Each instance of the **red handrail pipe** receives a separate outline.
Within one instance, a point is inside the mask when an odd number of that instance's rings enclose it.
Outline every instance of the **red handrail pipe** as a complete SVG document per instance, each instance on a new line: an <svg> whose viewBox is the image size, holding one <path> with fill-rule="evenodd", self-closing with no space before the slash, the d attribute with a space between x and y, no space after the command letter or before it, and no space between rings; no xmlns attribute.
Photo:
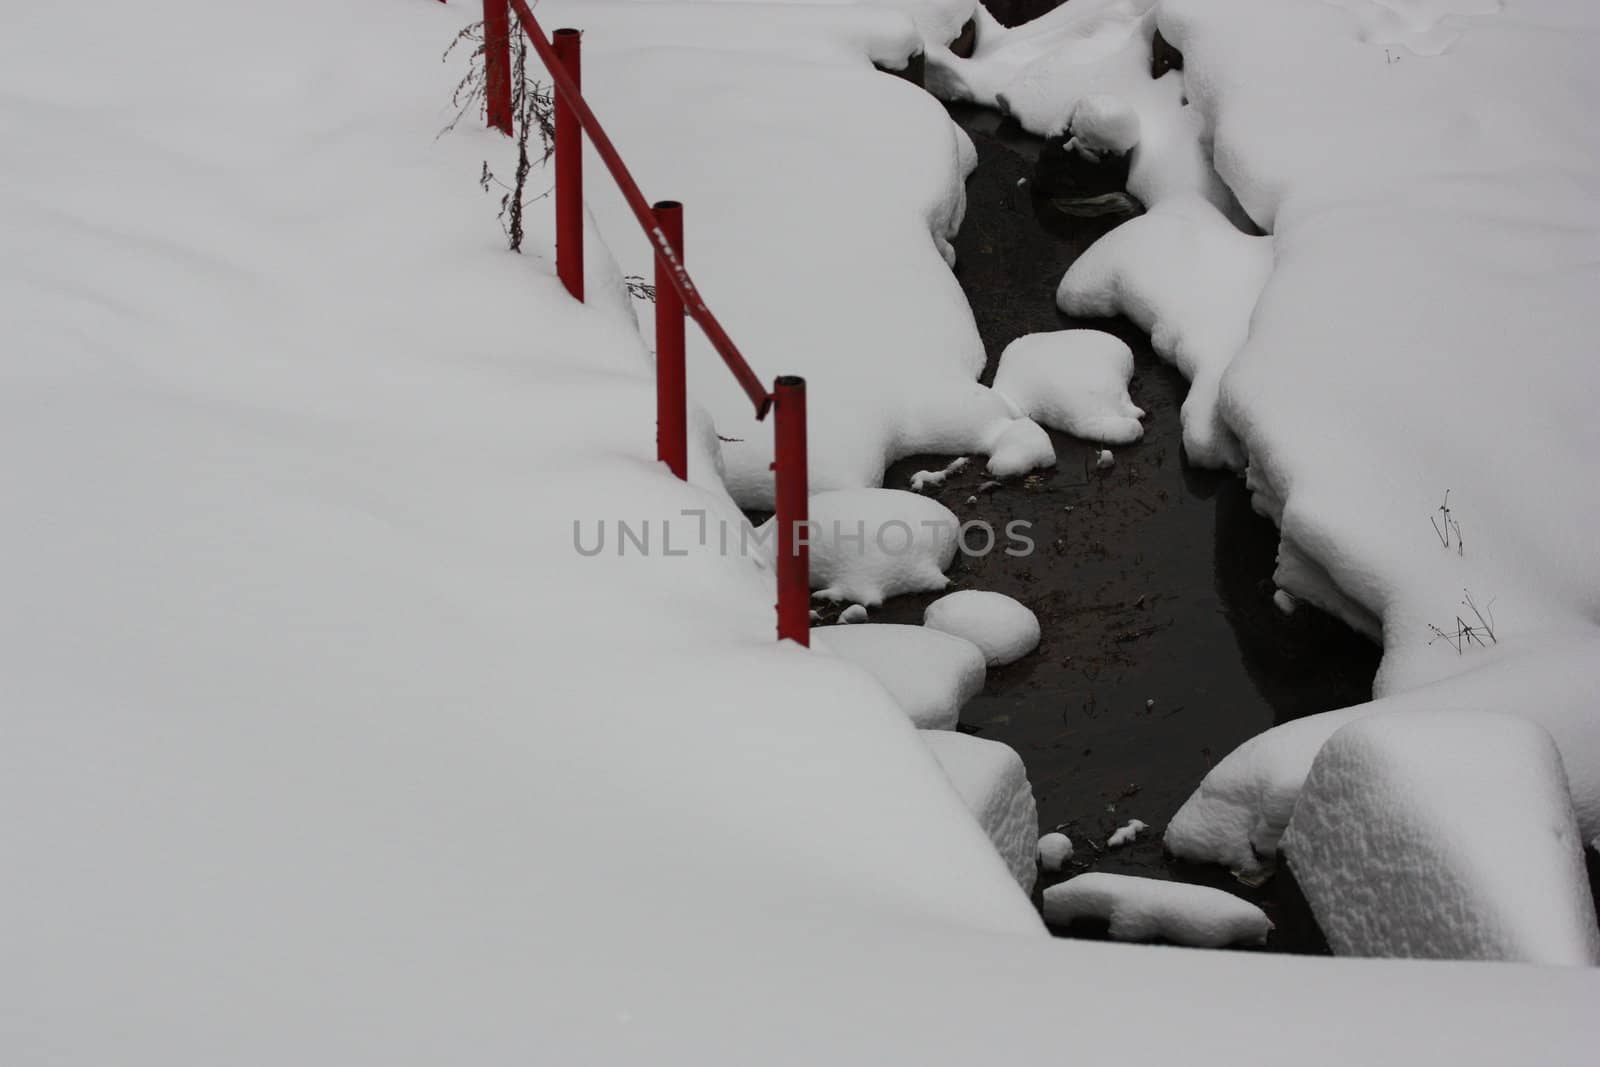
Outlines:
<svg viewBox="0 0 1600 1067"><path fill-rule="evenodd" d="M510 56L510 26L509 9L503 0L483 0L484 52L487 125L509 136L513 134L512 75Z"/></svg>
<svg viewBox="0 0 1600 1067"><path fill-rule="evenodd" d="M576 82L569 77L525 0L507 0L551 77L558 96L564 96L598 156L611 175L635 219L649 238L657 261L662 261L672 285L682 299L686 314L698 324L710 344L726 364L754 406L757 419L764 419L773 399L705 303L677 253L656 224L649 201L644 196L615 147L583 97Z"/></svg>
<svg viewBox="0 0 1600 1067"><path fill-rule="evenodd" d="M774 455L777 574L777 632L780 640L790 639L809 647L810 609L809 572L810 525L808 519L806 384L803 377L783 376L775 381Z"/></svg>
<svg viewBox="0 0 1600 1067"><path fill-rule="evenodd" d="M571 89L554 94L554 153L557 274L570 294L581 303L584 299L583 150L582 129L574 108L573 101L581 101L581 33L575 29L564 28L554 31L554 59L571 83Z"/></svg>
<svg viewBox="0 0 1600 1067"><path fill-rule="evenodd" d="M552 45L525 0L484 0L487 112L490 126L511 133L511 100L508 8L516 17L555 85L557 274L575 298L583 300L582 134L587 136L652 246L656 266L658 411L658 455L680 479L687 474L687 401L683 354L683 317L693 318L753 404L758 421L774 409L775 520L777 524L777 636L808 647L810 626L807 420L804 378L780 376L769 394L704 301L683 263L682 205L664 201L652 208L581 93L580 34L575 29L558 29Z"/></svg>
<svg viewBox="0 0 1600 1067"><path fill-rule="evenodd" d="M680 479L687 480L687 397L685 351L685 316L683 304L658 258L655 275L655 313L658 457ZM654 216L668 244L677 250L680 263L684 257L683 228L683 205L674 201L661 201L654 204Z"/></svg>

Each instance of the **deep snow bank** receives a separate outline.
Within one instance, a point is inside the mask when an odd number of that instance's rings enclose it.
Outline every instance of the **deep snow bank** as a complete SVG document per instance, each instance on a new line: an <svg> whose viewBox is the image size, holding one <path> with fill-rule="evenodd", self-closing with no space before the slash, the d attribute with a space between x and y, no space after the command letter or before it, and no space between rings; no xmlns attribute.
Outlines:
<svg viewBox="0 0 1600 1067"><path fill-rule="evenodd" d="M1560 744L1585 835L1600 831L1600 751L1593 633L1600 610L1600 559L1585 534L1600 522L1600 501L1588 474L1600 460L1600 427L1588 412L1600 381L1591 340L1600 330L1595 284L1600 278L1600 132L1592 121L1600 13L1576 0L1526 0L1483 18L1450 18L1448 5L1417 5L1422 23L1456 38L1435 56L1376 41L1353 12L1308 0L1169 0L1160 10L1161 31L1185 52L1188 93L1211 123L1218 168L1253 219L1273 232L1274 268L1254 312L1247 341L1221 380L1220 411L1247 451L1257 504L1282 526L1279 584L1376 633L1386 649L1374 710L1473 703L1539 720ZM1240 794L1238 771L1278 744L1270 733L1219 766L1168 835L1182 851L1247 862L1249 837L1200 846ZM1303 754L1256 778L1261 822L1278 825L1310 760ZM1477 697L1458 686L1420 688L1470 670ZM1328 736L1323 724L1291 724L1283 737ZM1460 650L1434 630L1458 633L1472 627Z"/></svg>
<svg viewBox="0 0 1600 1067"><path fill-rule="evenodd" d="M1328 944L1340 955L1506 960L1585 965L1600 963L1600 934L1560 755L1548 734L1533 724L1509 715L1451 712L1367 716L1341 729L1319 750L1282 845Z"/></svg>

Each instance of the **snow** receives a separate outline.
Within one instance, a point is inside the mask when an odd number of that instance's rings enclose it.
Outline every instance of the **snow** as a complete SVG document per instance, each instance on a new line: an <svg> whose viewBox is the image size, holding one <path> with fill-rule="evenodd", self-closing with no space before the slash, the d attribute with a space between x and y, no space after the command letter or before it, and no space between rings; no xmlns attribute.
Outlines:
<svg viewBox="0 0 1600 1067"><path fill-rule="evenodd" d="M1191 947L1220 948L1238 944L1263 945L1273 925L1260 908L1227 892L1204 886L1104 872L1089 872L1043 890L1043 913L1047 922L1063 925L1083 919L1108 921L1110 937L1120 941L1149 941L1159 939Z"/></svg>
<svg viewBox="0 0 1600 1067"><path fill-rule="evenodd" d="M1600 654L1600 642L1576 638L1540 646L1515 648L1515 655L1484 658L1463 675L1363 705L1310 716L1275 727L1245 742L1216 765L1169 823L1164 839L1167 848L1180 858L1221 863L1249 873L1271 865L1303 784L1319 750L1338 729L1364 716L1446 711L1457 715L1510 712L1542 725L1561 749L1578 823L1586 838L1600 825L1600 763L1566 759L1564 754L1593 751L1600 746L1600 721L1592 713L1595 682L1588 665Z"/></svg>
<svg viewBox="0 0 1600 1067"><path fill-rule="evenodd" d="M867 622L869 615L867 608L859 604L852 604L843 609L838 616L838 621L843 624L855 624Z"/></svg>
<svg viewBox="0 0 1600 1067"><path fill-rule="evenodd" d="M1095 452L1095 459L1094 466L1096 470L1106 470L1114 466L1115 462L1114 454L1110 450L1102 449Z"/></svg>
<svg viewBox="0 0 1600 1067"><path fill-rule="evenodd" d="M874 608L889 597L906 593L943 590L949 581L943 572L951 564L957 551L959 520L946 506L930 498L905 490L861 489L815 493L809 501L810 578L816 596L830 600L849 600ZM762 532L776 548L776 518L763 525Z"/></svg>
<svg viewBox="0 0 1600 1067"><path fill-rule="evenodd" d="M721 46L715 33L682 46L655 47L651 24L638 31L597 33L584 44L584 90L649 197L683 201L686 261L712 309L763 375L794 374L807 378L809 416L827 429L809 434L810 484L814 491L876 487L890 463L909 454L987 454L1012 419L1003 401L977 382L986 358L971 312L950 269L953 236L965 212L964 178L976 163L974 147L934 99L903 79L882 76L864 61L818 63L810 45L800 59ZM750 404L696 330L688 337L689 394L709 411L719 435L728 491L743 507L771 508L772 429L754 420ZM587 195L596 223L626 275L653 276L653 252L591 155ZM1030 469L1050 460L1039 454L1039 435L1007 438L1004 467ZM636 306L646 336L652 336L653 304Z"/></svg>
<svg viewBox="0 0 1600 1067"><path fill-rule="evenodd" d="M1133 842L1143 830L1148 828L1147 824L1137 819L1133 819L1128 822L1113 832L1107 840L1106 847L1110 849L1118 848Z"/></svg>
<svg viewBox="0 0 1600 1067"><path fill-rule="evenodd" d="M1030 419L1018 418L1001 425L988 442L990 458L985 469L997 478L1017 477L1036 469L1053 466L1056 461L1053 445L1044 429Z"/></svg>
<svg viewBox="0 0 1600 1067"><path fill-rule="evenodd" d="M1600 964L1600 933L1559 751L1545 730L1525 720L1498 713L1420 712L1363 718L1339 730L1319 749L1281 845L1323 933L1336 954L1491 960L1587 965Z"/></svg>
<svg viewBox="0 0 1600 1067"><path fill-rule="evenodd" d="M1156 353L1177 366L1191 384L1181 411L1185 457L1199 466L1243 466L1243 455L1217 404L1223 374L1248 337L1252 312L1273 265L1272 239L1243 235L1209 203L1194 196L1164 201L1151 211L1116 228L1071 265L1058 288L1057 301L1061 309L1075 316L1096 317L1124 314L1149 333Z"/></svg>
<svg viewBox="0 0 1600 1067"><path fill-rule="evenodd" d="M954 729L962 707L983 688L987 669L982 651L968 640L919 626L887 624L869 624L838 628L819 628L813 632L812 648L851 661L874 675L919 729Z"/></svg>
<svg viewBox="0 0 1600 1067"><path fill-rule="evenodd" d="M970 60L929 53L929 88L940 95L994 106L1016 116L1028 130L1047 136L1063 132L1078 100L1108 86L1137 85L1137 73L1148 83L1150 44L1154 31L1153 0L1074 0L1023 25L1008 29L981 15L977 46Z"/></svg>
<svg viewBox="0 0 1600 1067"><path fill-rule="evenodd" d="M1592 121L1600 12L1571 0L1527 0L1483 18L1449 19L1444 4L1415 4L1416 20L1456 37L1432 57L1363 38L1363 19L1337 6L1251 0L1168 0L1159 11L1162 33L1185 53L1184 83L1213 135L1217 166L1254 222L1272 232L1272 272L1220 387L1217 410L1244 450L1257 507L1281 526L1278 586L1344 618L1385 644L1372 706L1279 728L1220 763L1168 831L1168 843L1192 856L1247 866L1270 856L1318 746L1354 715L1440 708L1515 714L1544 726L1560 748L1582 834L1600 833L1600 729L1594 707L1600 560L1582 533L1600 521L1600 496L1586 489L1600 454L1600 430L1588 411L1600 374L1583 341L1600 329L1593 265L1600 260L1600 208L1588 192L1600 182L1600 132ZM1437 640L1431 626L1452 628L1467 596L1494 608L1496 639L1462 650ZM1429 525L1446 492L1467 543L1444 545Z"/></svg>
<svg viewBox="0 0 1600 1067"><path fill-rule="evenodd" d="M1058 832L1044 834L1038 841L1038 854L1041 868L1048 873L1059 873L1074 854L1073 845L1068 835Z"/></svg>
<svg viewBox="0 0 1600 1067"><path fill-rule="evenodd" d="M961 733L929 731L922 737L1025 894L1032 891L1036 875L1038 820L1034 797L1021 757L1007 745Z"/></svg>
<svg viewBox="0 0 1600 1067"><path fill-rule="evenodd" d="M1040 625L1034 613L1021 603L1006 595L987 591L961 590L942 597L928 605L924 613L924 626L968 639L982 650L989 666L999 666L1014 662L1034 650L1040 642Z"/></svg>
<svg viewBox="0 0 1600 1067"><path fill-rule="evenodd" d="M1538 1032L1543 1062L1584 1064L1593 1054L1593 972L1235 958L1054 943L903 712L860 667L773 641L771 573L696 531L745 528L718 476L711 423L697 419L687 485L654 462L654 387L621 278L649 264L606 251L622 232L590 165L589 304L574 305L552 276L549 200L531 205L526 254L509 255L477 178L484 159L509 172L510 146L470 123L437 140L460 69L438 55L478 5L376 0L278 0L270 4L84 2L0 7L0 223L6 419L0 420L6 705L0 776L7 926L4 1059L19 1063L979 1062L1056 1050L1058 1034L1016 1022L1060 1012L1062 987L1084 1020L1124 1011L1129 987L1165 1007L1167 1025L1133 1036L1139 1056L1221 1062L1256 1042L1293 1043L1307 1065L1393 1060L1506 1063ZM760 373L812 372L814 435L916 444L943 424L980 439L1005 406L953 368L966 325L924 209L951 202L962 146L940 113L856 57L823 63L811 34L787 27L805 60L736 52L728 38L640 53L587 40L585 79L610 94L600 111L652 196L689 195L689 262L723 272L705 293L720 315L737 291L785 305L800 331L792 342L752 303L730 327ZM859 193L871 207L852 283L883 288L888 309L835 283L810 240L781 256L779 239L819 229L830 202ZM574 552L573 526L625 520L670 526L688 556ZM833 367L843 396L872 363L880 354L892 382L861 383L862 404L818 406L815 385ZM1127 1054L1131 1039L1083 1028L1087 1055ZM680 176L656 131L694 135ZM709 407L725 373L701 361L693 387ZM821 110L765 108L797 82ZM1374 1024L1328 1033L1328 1003ZM830 157L778 188L796 157ZM721 166L745 195L714 198Z"/></svg>
<svg viewBox="0 0 1600 1067"><path fill-rule="evenodd" d="M1074 106L1067 127L1068 147L1088 159L1095 160L1107 155L1125 155L1138 145L1140 137L1140 120L1138 112L1123 98L1111 94L1098 93L1082 96Z"/></svg>
<svg viewBox="0 0 1600 1067"><path fill-rule="evenodd" d="M1092 441L1123 444L1138 440L1144 431L1140 421L1145 413L1130 400L1127 387L1134 370L1131 348L1111 334L1090 330L1066 330L1025 335L1009 343L1001 355L993 388L1031 418L1044 425Z"/></svg>
<svg viewBox="0 0 1600 1067"><path fill-rule="evenodd" d="M887 2L859 3L810 0L806 3L755 3L718 0L655 2L648 0L540 0L535 14L547 31L569 26L583 30L585 50L606 46L612 38L635 42L645 39L660 47L705 48L848 66L877 65L887 69L901 69L924 47L920 35L906 5Z"/></svg>

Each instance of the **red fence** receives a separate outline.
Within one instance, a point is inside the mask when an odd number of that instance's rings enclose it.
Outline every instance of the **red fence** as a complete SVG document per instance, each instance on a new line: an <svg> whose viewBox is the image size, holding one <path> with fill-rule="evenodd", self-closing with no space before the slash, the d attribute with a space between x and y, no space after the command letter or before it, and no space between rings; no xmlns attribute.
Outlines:
<svg viewBox="0 0 1600 1067"><path fill-rule="evenodd" d="M554 153L557 274L575 300L584 299L583 196L583 138L585 133L655 251L658 458L681 480L687 477L687 403L684 317L693 319L751 401L758 421L773 411L778 636L809 645L808 486L805 379L780 376L769 393L705 303L684 265L683 206L675 201L648 202L581 93L580 32L562 27L549 40L525 0L483 0L486 107L488 125L510 135L513 131L511 46L512 14L554 81Z"/></svg>

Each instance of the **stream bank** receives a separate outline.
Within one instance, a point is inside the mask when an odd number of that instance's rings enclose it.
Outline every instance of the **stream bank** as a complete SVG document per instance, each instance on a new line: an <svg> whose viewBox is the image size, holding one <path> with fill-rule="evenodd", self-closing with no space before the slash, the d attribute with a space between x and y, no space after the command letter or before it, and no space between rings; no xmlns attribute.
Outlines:
<svg viewBox="0 0 1600 1067"><path fill-rule="evenodd" d="M1212 884L1259 902L1278 925L1268 948L1293 952L1327 951L1285 871L1257 889L1242 886L1221 870L1180 863L1162 854L1161 832L1210 767L1240 743L1280 722L1369 700L1380 649L1307 604L1285 617L1272 602L1277 530L1253 510L1241 478L1188 466L1182 455L1179 410L1187 388L1183 377L1153 354L1147 337L1125 320L1076 320L1056 310L1053 291L1071 262L1118 220L1066 217L1025 187L1041 142L989 110L959 104L950 110L978 147L979 166L968 182L968 214L956 244L957 274L973 310L989 359L983 380L989 383L1004 345L1026 333L1073 328L1103 329L1124 339L1136 353L1132 399L1148 412L1144 440L1115 450L1115 466L1096 472L1091 461L1096 445L1055 432L1056 468L994 486L975 462L934 493L963 520L1030 521L1036 548L1030 557L957 557L950 589L979 588L1013 595L1039 615L1044 635L1040 649L1016 664L991 670L986 688L964 710L960 729L1011 745L1023 757L1038 801L1041 830L1061 829L1072 837L1078 853L1063 876L1041 878L1041 887L1091 869ZM873 613L874 621L918 623L933 595L899 597ZM914 472L944 467L949 457L917 455L891 466L884 486L906 489ZM1109 852L1103 844L1114 829L1135 817L1151 827L1134 844Z"/></svg>

